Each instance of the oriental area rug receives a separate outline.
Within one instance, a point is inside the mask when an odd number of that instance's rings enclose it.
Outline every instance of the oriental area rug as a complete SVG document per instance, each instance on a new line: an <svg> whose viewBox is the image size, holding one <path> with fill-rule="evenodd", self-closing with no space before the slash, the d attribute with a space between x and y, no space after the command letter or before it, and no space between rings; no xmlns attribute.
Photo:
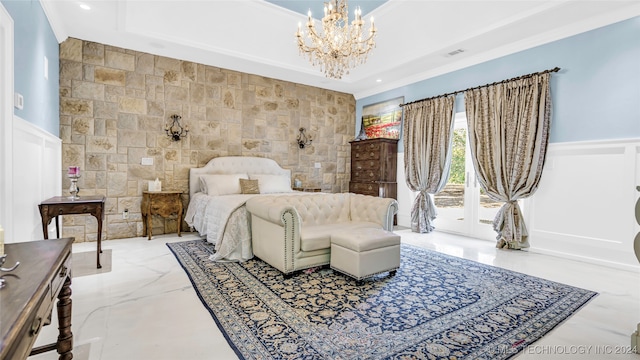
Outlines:
<svg viewBox="0 0 640 360"><path fill-rule="evenodd" d="M353 280L326 267L298 273L286 280L280 272L257 258L243 263L210 262L209 257L214 251L212 245L202 240L167 244L187 273L199 297L240 359L506 359L513 356L557 326L597 294L582 289L404 244L401 253L401 266L395 276L382 275L367 280L359 287Z"/></svg>

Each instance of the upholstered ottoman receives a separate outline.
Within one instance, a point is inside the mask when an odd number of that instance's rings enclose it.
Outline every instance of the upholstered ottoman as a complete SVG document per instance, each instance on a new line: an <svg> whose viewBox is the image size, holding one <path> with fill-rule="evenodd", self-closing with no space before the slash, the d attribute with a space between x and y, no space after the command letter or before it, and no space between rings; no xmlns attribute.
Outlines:
<svg viewBox="0 0 640 360"><path fill-rule="evenodd" d="M331 238L331 252L330 265L332 269L341 272L354 278L359 281L383 272L391 272L391 275L395 275L395 271L400 267L400 236L388 231L382 229L366 228L355 231L332 235Z"/></svg>

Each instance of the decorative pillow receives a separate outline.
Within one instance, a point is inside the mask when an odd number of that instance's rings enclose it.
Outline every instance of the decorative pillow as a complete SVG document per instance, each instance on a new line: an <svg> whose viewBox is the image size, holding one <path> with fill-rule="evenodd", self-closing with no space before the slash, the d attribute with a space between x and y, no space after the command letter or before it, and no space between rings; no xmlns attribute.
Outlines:
<svg viewBox="0 0 640 360"><path fill-rule="evenodd" d="M207 194L216 196L219 195L240 194L241 190L239 182L240 178L248 179L248 174L210 174L208 175L201 175L200 179L202 190Z"/></svg>
<svg viewBox="0 0 640 360"><path fill-rule="evenodd" d="M258 194L260 193L259 184L258 180L252 180L242 179L243 178L239 179L241 191L242 194Z"/></svg>
<svg viewBox="0 0 640 360"><path fill-rule="evenodd" d="M250 179L258 180L259 184L260 193L264 194L273 193L294 192L291 188L291 184L290 177L286 175L257 175L251 174Z"/></svg>

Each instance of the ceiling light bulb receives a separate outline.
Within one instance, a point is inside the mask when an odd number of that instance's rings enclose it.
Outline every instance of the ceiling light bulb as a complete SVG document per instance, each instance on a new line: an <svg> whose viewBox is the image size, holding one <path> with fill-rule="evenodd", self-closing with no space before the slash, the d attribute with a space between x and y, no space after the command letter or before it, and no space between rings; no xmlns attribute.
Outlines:
<svg viewBox="0 0 640 360"><path fill-rule="evenodd" d="M81 6L79 7L85 10L89 10L92 8L89 5L82 3L81 2L79 6Z"/></svg>

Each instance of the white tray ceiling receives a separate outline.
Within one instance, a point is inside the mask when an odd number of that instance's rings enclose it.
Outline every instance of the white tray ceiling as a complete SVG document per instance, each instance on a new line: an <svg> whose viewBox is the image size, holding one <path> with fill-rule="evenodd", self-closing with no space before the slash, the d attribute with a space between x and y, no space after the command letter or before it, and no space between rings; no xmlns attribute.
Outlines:
<svg viewBox="0 0 640 360"><path fill-rule="evenodd" d="M639 1L566 1L562 0L540 1L438 1L396 0L368 2L360 1L363 11L370 11L364 19L374 16L378 30L377 47L371 53L367 63L356 68L341 80L329 79L299 55L294 39L298 23L306 20L303 9L311 7L316 19L321 15L322 1L213 0L206 1L136 0L102 1L85 1L92 9L81 10L79 1L41 0L59 41L72 37L111 45L309 85L353 94L357 99L418 81L636 16L640 15ZM446 54L457 49L465 49L461 54L452 57ZM349 2L351 13L358 2ZM274 4L288 5L291 10Z"/></svg>

